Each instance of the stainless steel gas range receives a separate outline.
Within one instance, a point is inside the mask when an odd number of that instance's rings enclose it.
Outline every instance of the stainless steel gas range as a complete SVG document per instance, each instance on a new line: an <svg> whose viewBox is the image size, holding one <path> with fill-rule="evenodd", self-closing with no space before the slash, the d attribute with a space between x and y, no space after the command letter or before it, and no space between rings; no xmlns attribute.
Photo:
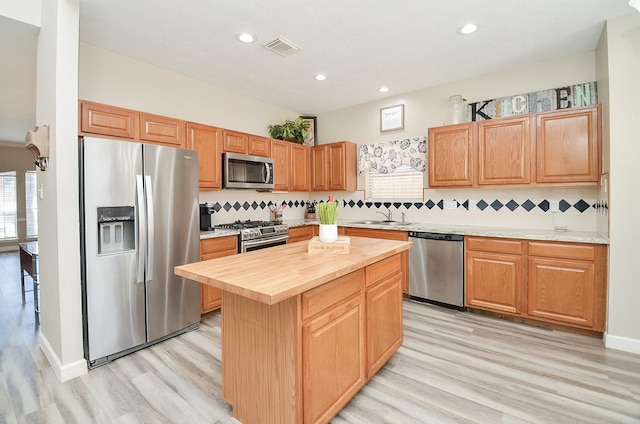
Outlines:
<svg viewBox="0 0 640 424"><path fill-rule="evenodd" d="M232 223L216 225L215 228L226 229L232 229L239 230L239 253L245 253L253 250L257 250L284 244L288 242L288 225L282 223L271 221L238 221Z"/></svg>

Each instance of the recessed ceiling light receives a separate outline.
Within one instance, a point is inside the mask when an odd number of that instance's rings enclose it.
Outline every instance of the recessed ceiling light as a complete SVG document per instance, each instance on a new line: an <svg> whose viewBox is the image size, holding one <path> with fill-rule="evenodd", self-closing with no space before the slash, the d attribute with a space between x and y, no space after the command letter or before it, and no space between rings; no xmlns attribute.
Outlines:
<svg viewBox="0 0 640 424"><path fill-rule="evenodd" d="M327 79L327 76L323 74L318 74L314 76L314 79L318 81L323 81Z"/></svg>
<svg viewBox="0 0 640 424"><path fill-rule="evenodd" d="M238 40L244 43L248 43L246 44L252 43L255 41L255 37L252 35L248 33L242 33L237 36Z"/></svg>
<svg viewBox="0 0 640 424"><path fill-rule="evenodd" d="M465 25L458 28L457 32L462 35L466 35L474 33L478 29L477 25L470 23Z"/></svg>
<svg viewBox="0 0 640 424"><path fill-rule="evenodd" d="M389 88L385 86L378 88L378 90L377 91L381 93L385 93L389 91Z"/></svg>

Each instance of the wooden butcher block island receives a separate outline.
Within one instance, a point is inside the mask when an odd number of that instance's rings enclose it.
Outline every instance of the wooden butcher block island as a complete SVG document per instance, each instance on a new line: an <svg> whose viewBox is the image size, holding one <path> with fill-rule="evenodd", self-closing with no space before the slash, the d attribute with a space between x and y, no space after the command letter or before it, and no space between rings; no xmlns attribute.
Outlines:
<svg viewBox="0 0 640 424"><path fill-rule="evenodd" d="M222 367L223 397L233 405L234 417L246 424L325 423L335 416L368 380L374 375L402 344L402 270L400 253L410 248L411 242L352 237L350 254L308 254L306 241L175 267L175 273L181 276L222 289Z"/></svg>

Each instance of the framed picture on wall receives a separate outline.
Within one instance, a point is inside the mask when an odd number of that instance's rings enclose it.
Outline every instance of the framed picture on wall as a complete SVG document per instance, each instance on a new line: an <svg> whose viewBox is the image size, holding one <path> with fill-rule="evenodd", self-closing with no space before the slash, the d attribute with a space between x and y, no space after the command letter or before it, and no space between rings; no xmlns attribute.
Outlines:
<svg viewBox="0 0 640 424"><path fill-rule="evenodd" d="M299 116L304 120L309 122L308 135L304 141L302 145L309 146L317 145L317 117L313 116Z"/></svg>
<svg viewBox="0 0 640 424"><path fill-rule="evenodd" d="M404 104L401 104L393 106L380 109L380 132L384 132L391 131L400 130L404 129Z"/></svg>

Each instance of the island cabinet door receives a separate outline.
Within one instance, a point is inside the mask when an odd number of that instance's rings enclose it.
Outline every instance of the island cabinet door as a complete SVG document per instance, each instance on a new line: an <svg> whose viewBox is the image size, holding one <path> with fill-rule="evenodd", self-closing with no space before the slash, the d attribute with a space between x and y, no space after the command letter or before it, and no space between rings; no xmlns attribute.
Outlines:
<svg viewBox="0 0 640 424"><path fill-rule="evenodd" d="M303 407L304 423L326 423L343 408L364 384L365 380L364 311L363 295L355 295L349 300L335 305L303 324L302 332L303 360Z"/></svg>
<svg viewBox="0 0 640 424"><path fill-rule="evenodd" d="M366 289L366 317L367 363L367 379L371 378L386 362L396 351L402 343L403 338L402 315L402 304L403 300L402 289L402 273L398 272ZM401 264L398 260L398 269Z"/></svg>

